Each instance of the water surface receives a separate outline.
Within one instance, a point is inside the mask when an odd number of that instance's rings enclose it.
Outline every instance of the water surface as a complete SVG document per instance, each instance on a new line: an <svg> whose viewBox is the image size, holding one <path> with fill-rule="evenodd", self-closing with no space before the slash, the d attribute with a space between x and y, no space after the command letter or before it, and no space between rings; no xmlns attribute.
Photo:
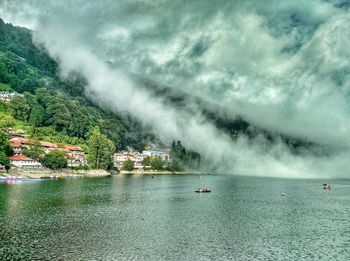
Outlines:
<svg viewBox="0 0 350 261"><path fill-rule="evenodd" d="M153 178L149 176L118 176L103 178L76 179L12 184L0 183L0 260L204 260L350 260L350 180L299 180L241 177L226 175L164 175ZM212 189L212 193L202 194L194 193L194 188L206 186ZM322 183L333 183L334 190L330 191L323 191ZM283 191L287 196L280 196Z"/></svg>

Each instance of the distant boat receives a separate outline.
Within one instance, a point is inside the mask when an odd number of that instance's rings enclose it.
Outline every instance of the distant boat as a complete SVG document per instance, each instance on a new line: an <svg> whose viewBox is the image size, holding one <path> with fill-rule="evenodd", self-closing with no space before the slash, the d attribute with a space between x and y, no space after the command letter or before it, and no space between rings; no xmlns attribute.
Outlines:
<svg viewBox="0 0 350 261"><path fill-rule="evenodd" d="M24 177L12 176L2 176L1 175L0 180L22 180L23 178Z"/></svg>
<svg viewBox="0 0 350 261"><path fill-rule="evenodd" d="M17 176L0 176L0 181L18 182L27 181L40 181L43 179L37 178L25 178Z"/></svg>
<svg viewBox="0 0 350 261"><path fill-rule="evenodd" d="M330 184L323 184L323 189L326 190L331 190L332 188Z"/></svg>
<svg viewBox="0 0 350 261"><path fill-rule="evenodd" d="M197 193L207 193L211 192L211 190L207 188L203 189L201 189L199 188L194 191Z"/></svg>

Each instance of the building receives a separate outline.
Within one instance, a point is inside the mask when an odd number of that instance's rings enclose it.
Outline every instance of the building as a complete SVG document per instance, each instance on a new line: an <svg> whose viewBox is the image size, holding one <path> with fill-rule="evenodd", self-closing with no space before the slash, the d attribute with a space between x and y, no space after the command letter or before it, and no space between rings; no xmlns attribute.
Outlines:
<svg viewBox="0 0 350 261"><path fill-rule="evenodd" d="M22 150L23 149L27 148L23 145L22 144L18 139L11 139L10 142L10 144L13 149L14 153L18 155L19 154L21 154Z"/></svg>
<svg viewBox="0 0 350 261"><path fill-rule="evenodd" d="M67 155L68 167L72 167L87 166L87 161L85 157L85 153L84 152L79 146L68 145L64 148L67 153Z"/></svg>
<svg viewBox="0 0 350 261"><path fill-rule="evenodd" d="M9 128L8 127L7 132L10 137L20 137L24 138L25 134L25 133L22 129L14 130L11 128Z"/></svg>
<svg viewBox="0 0 350 261"><path fill-rule="evenodd" d="M23 95L16 92L0 91L0 101L7 102L13 101L12 100L13 98L17 96L23 96Z"/></svg>
<svg viewBox="0 0 350 261"><path fill-rule="evenodd" d="M43 149L45 153L46 154L47 154L51 151L57 149L58 147L57 145L49 142L42 141L38 142L40 143L40 145ZM36 141L31 141L32 145L34 145Z"/></svg>
<svg viewBox="0 0 350 261"><path fill-rule="evenodd" d="M114 165L119 168L117 169L122 169L123 165L123 163L129 159L134 163L134 168L138 169L143 168L143 164L142 163L144 159L146 156L141 153L140 152L129 149L128 151L124 151L116 153L114 156Z"/></svg>
<svg viewBox="0 0 350 261"><path fill-rule="evenodd" d="M10 156L9 158L11 165L12 165L19 168L42 168L42 167L41 163L37 161L23 155L13 155L15 156Z"/></svg>
<svg viewBox="0 0 350 261"><path fill-rule="evenodd" d="M0 164L0 173L6 172L6 169L4 165Z"/></svg>
<svg viewBox="0 0 350 261"><path fill-rule="evenodd" d="M57 150L65 153L67 159L68 167L72 167L87 166L88 163L86 159L84 151L78 146L68 145L64 147L60 147L56 144L50 142L42 141L36 141L21 137L15 137L10 139L10 143L17 157L18 156L22 156L22 150L25 149L31 150L36 145L40 146L45 154L48 154L49 152ZM12 165L18 165L17 163Z"/></svg>
<svg viewBox="0 0 350 261"><path fill-rule="evenodd" d="M134 168L137 169L143 168L143 161L146 157L150 157L155 156L160 157L162 161L164 161L165 165L168 165L170 161L171 163L170 154L170 150L168 149L148 150L145 150L141 153L130 149L128 151L124 151L116 153L114 156L114 165L120 169L123 167L123 164L126 160L130 159L134 164Z"/></svg>
<svg viewBox="0 0 350 261"><path fill-rule="evenodd" d="M157 150L144 150L142 154L146 156L157 156L161 158L164 162L169 162L170 160L170 150L168 149L159 149Z"/></svg>

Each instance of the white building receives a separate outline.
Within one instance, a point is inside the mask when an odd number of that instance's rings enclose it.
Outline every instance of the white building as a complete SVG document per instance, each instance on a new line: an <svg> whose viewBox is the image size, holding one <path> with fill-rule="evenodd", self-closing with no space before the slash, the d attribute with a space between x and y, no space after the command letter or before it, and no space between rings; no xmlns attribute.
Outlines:
<svg viewBox="0 0 350 261"><path fill-rule="evenodd" d="M87 162L84 151L78 146L68 145L64 148L67 153L67 157L68 167L74 167L87 166Z"/></svg>
<svg viewBox="0 0 350 261"><path fill-rule="evenodd" d="M142 162L146 156L136 151L130 150L128 151L123 151L115 154L114 157L114 165L120 169L122 168L124 162L128 160L129 158L134 164L134 168L143 168Z"/></svg>
<svg viewBox="0 0 350 261"><path fill-rule="evenodd" d="M42 167L41 163L37 161L23 155L15 155L9 157L11 165L12 165L19 168L40 168Z"/></svg>
<svg viewBox="0 0 350 261"><path fill-rule="evenodd" d="M144 150L142 154L146 156L144 157L151 156L157 156L161 158L164 162L169 162L170 160L170 150L168 149L160 149L158 150Z"/></svg>
<svg viewBox="0 0 350 261"><path fill-rule="evenodd" d="M130 149L131 150L119 152L114 155L114 165L120 169L123 167L123 163L127 160L130 159L134 164L134 168L137 169L143 168L143 160L147 157L157 156L161 158L165 163L167 163L171 161L170 156L170 150L166 149L152 150L145 150L141 153Z"/></svg>
<svg viewBox="0 0 350 261"><path fill-rule="evenodd" d="M0 101L6 102L10 102L14 97L19 96L23 96L23 95L16 92L0 91Z"/></svg>

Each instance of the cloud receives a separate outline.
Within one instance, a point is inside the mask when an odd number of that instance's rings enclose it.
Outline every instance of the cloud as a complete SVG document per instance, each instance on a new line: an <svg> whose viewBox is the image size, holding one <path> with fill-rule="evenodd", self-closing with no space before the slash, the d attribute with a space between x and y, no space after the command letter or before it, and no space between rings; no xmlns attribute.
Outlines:
<svg viewBox="0 0 350 261"><path fill-rule="evenodd" d="M293 177L330 176L343 176L350 147L349 92L349 15L341 1L306 1L272 1L268 4L262 1L218 1L214 2L198 1L143 1L133 0L125 2L107 0L101 1L76 1L30 0L25 2L16 0L5 1L0 4L0 14L7 21L30 27L34 30L35 41L44 45L52 57L59 60L63 78L73 71L81 73L88 81L86 92L103 106L107 106L112 110L132 115L147 127L151 128L164 140L181 139L188 146L200 152L212 170L242 174ZM143 87L143 82L149 80L158 86L169 86L174 93L185 93L189 96L202 99L218 106L233 120L238 116L261 128L324 145L331 153L327 156L315 156L312 151L299 155L292 154L282 142L269 143L261 135L252 141L242 136L234 140L206 119L190 98L184 108L177 107Z"/></svg>

